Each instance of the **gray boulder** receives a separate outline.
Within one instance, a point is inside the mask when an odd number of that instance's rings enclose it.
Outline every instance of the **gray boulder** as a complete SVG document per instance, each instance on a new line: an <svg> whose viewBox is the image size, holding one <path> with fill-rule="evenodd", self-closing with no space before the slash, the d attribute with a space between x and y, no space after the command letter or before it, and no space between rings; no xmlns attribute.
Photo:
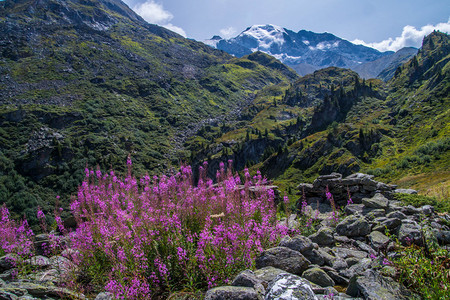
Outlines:
<svg viewBox="0 0 450 300"><path fill-rule="evenodd" d="M370 225L364 217L353 215L347 217L336 226L336 232L340 235L344 235L348 237L353 237L364 236L370 233Z"/></svg>
<svg viewBox="0 0 450 300"><path fill-rule="evenodd" d="M0 258L0 272L3 272L11 269L15 267L15 262L17 258L17 255L12 254L8 254L1 257Z"/></svg>
<svg viewBox="0 0 450 300"><path fill-rule="evenodd" d="M366 252L353 249L344 248L342 247L336 247L332 248L332 250L335 254L338 257L344 259L354 257L358 259L368 258L368 254Z"/></svg>
<svg viewBox="0 0 450 300"><path fill-rule="evenodd" d="M240 300L262 300L263 298L252 288L247 287L227 286L220 286L207 291L205 296L205 300L235 300L233 299Z"/></svg>
<svg viewBox="0 0 450 300"><path fill-rule="evenodd" d="M257 277L255 273L253 271L249 270L245 270L236 276L231 285L234 286L238 286L254 288L256 292L260 295L264 295L265 293L265 286L267 286L267 283L264 287L263 281Z"/></svg>
<svg viewBox="0 0 450 300"><path fill-rule="evenodd" d="M408 290L404 288L398 283L390 278L383 277L376 271L371 269L366 271L362 276L355 276L350 281L347 290L347 294L354 297L362 296L367 300L372 300L413 299L420 299Z"/></svg>
<svg viewBox="0 0 450 300"><path fill-rule="evenodd" d="M286 247L276 247L265 250L256 260L256 268L262 268L270 266L283 270L290 273L295 274L301 275L310 265L310 261L305 258L300 252L290 249Z"/></svg>
<svg viewBox="0 0 450 300"><path fill-rule="evenodd" d="M260 280L264 287L266 288L270 282L274 280L278 275L286 273L286 272L280 269L269 266L270 267L265 267L254 271L254 273L258 280Z"/></svg>
<svg viewBox="0 0 450 300"><path fill-rule="evenodd" d="M277 276L271 283L268 288L268 291L265 297L265 300L319 300L314 293L310 284L308 281L298 276L292 274L288 274L284 273Z"/></svg>
<svg viewBox="0 0 450 300"><path fill-rule="evenodd" d="M437 231L435 235L436 235L437 240L442 244L446 245L450 244L450 231L447 231L443 230L441 231Z"/></svg>
<svg viewBox="0 0 450 300"><path fill-rule="evenodd" d="M421 227L415 222L404 222L400 227L398 233L398 238L400 242L404 245L408 245L412 243L413 243L420 246L423 244L423 235L421 229Z"/></svg>
<svg viewBox="0 0 450 300"><path fill-rule="evenodd" d="M374 231L369 234L369 237L368 237L372 247L376 250L378 250L386 248L390 241L390 240L387 236L382 233L378 231Z"/></svg>
<svg viewBox="0 0 450 300"><path fill-rule="evenodd" d="M327 227L322 227L314 234L310 236L309 235L309 239L313 242L316 243L321 246L329 246L334 244L335 242L333 235L333 231L331 228Z"/></svg>
<svg viewBox="0 0 450 300"><path fill-rule="evenodd" d="M350 268L343 270L340 271L339 274L347 278L351 278L354 276L363 274L365 271L372 267L372 260L367 258L360 260L357 264L352 265Z"/></svg>
<svg viewBox="0 0 450 300"><path fill-rule="evenodd" d="M388 207L389 201L389 200L380 193L376 193L372 198L364 198L363 197L362 202L365 207L379 209L385 209Z"/></svg>
<svg viewBox="0 0 450 300"><path fill-rule="evenodd" d="M101 292L103 293L99 293L96 297L95 300L114 300L113 294L108 292Z"/></svg>
<svg viewBox="0 0 450 300"><path fill-rule="evenodd" d="M402 224L401 219L397 218L386 218L377 224L373 229L373 231L377 231L384 232L386 229L394 231ZM377 223L378 218L374 221Z"/></svg>
<svg viewBox="0 0 450 300"><path fill-rule="evenodd" d="M313 264L319 265L320 266L324 265L325 261L323 256L322 255L319 251L315 249L311 249L311 250L306 251L303 253L306 258Z"/></svg>
<svg viewBox="0 0 450 300"><path fill-rule="evenodd" d="M313 245L312 241L308 238L304 236L300 235L297 235L291 238L288 236L284 237L281 241L279 245L279 246L284 247L290 248L291 249L302 253L302 254L306 251L312 250L314 246Z"/></svg>
<svg viewBox="0 0 450 300"><path fill-rule="evenodd" d="M407 216L403 213L400 211L395 211L388 213L386 216L386 218L396 218L402 220L407 218Z"/></svg>
<svg viewBox="0 0 450 300"><path fill-rule="evenodd" d="M36 255L38 256L34 256L29 259L25 261L25 263L31 266L42 268L43 268L47 267L51 265L50 262L49 258L45 257L46 256Z"/></svg>
<svg viewBox="0 0 450 300"><path fill-rule="evenodd" d="M302 275L302 277L322 287L334 286L336 284L335 283L327 273L321 269L317 267L306 270Z"/></svg>

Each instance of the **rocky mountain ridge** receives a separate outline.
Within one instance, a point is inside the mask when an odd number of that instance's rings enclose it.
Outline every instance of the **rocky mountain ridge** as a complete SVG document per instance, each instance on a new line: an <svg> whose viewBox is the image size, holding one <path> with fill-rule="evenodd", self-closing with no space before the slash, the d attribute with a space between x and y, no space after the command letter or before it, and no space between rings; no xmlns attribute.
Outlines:
<svg viewBox="0 0 450 300"><path fill-rule="evenodd" d="M392 63L396 67L410 58L415 54L413 49L403 49L396 53L390 52L380 52L372 48L354 44L329 33L316 33L304 30L297 32L274 25L252 25L235 37L227 39L216 36L209 40L203 41L208 45L239 57L258 51L264 52L275 57L298 72L301 76L311 73L316 70L332 66L351 69L356 71L364 78L375 78Z"/></svg>

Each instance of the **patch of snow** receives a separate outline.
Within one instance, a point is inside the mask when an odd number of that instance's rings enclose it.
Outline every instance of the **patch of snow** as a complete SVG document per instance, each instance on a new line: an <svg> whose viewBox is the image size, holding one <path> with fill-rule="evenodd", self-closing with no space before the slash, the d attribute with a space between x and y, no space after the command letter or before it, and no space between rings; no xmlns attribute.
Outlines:
<svg viewBox="0 0 450 300"><path fill-rule="evenodd" d="M253 38L257 40L259 44L259 48L266 49L270 48L272 44L276 44L283 45L285 41L283 36L286 32L283 28L278 26L268 24L270 25L253 25L247 30L240 34L245 35Z"/></svg>
<svg viewBox="0 0 450 300"><path fill-rule="evenodd" d="M309 41L305 40L301 41L306 45L309 45L311 43Z"/></svg>
<svg viewBox="0 0 450 300"><path fill-rule="evenodd" d="M281 61L290 60L297 60L302 58L302 56L291 56L284 53L280 54L269 54L271 55L277 59Z"/></svg>
<svg viewBox="0 0 450 300"><path fill-rule="evenodd" d="M204 42L205 44L210 46L214 48L217 48L217 43L218 45L219 40L214 40L208 39L210 40L205 40Z"/></svg>

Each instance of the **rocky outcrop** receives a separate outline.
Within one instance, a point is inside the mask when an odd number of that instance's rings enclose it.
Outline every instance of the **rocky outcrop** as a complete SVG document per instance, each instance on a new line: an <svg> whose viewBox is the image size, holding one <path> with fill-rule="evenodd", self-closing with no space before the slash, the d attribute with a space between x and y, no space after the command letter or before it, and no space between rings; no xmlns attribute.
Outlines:
<svg viewBox="0 0 450 300"><path fill-rule="evenodd" d="M381 208L387 205L387 198L391 198L392 194L402 190L396 190L396 186L378 182L372 178L375 176L361 173L356 173L343 178L342 174L336 173L331 173L333 174L320 176L311 184L303 183L299 184L297 188L299 190L298 195L303 195L304 192L309 204L318 201L323 203L326 199L325 195L327 187L333 195L335 202L339 205L346 205L350 196L353 203L358 204L363 203L363 199L366 201L365 206L369 208ZM411 194L415 190L410 190ZM367 201L371 201L370 205Z"/></svg>
<svg viewBox="0 0 450 300"><path fill-rule="evenodd" d="M445 247L450 245L450 232L448 224L450 216L436 214L431 206L416 208L409 206L403 206L392 198L394 187L373 180L371 176L359 173L343 179L338 173L327 176L321 176L310 186L303 184L299 187L305 188L305 196L317 196L321 193L313 189L320 188L323 193L327 184L332 191L337 191L336 195L347 196L347 186L360 195L359 203L346 205L344 210L348 216L341 217L338 223L328 222L331 215L331 207L327 213L320 212L317 217L322 220L321 226L316 233L309 236L296 235L291 237L287 236L282 239L277 247L264 251L256 260L256 271L247 270L239 274L233 282L233 286L242 286L253 290L251 294L256 294L255 299L421 299L419 297L390 277L395 275L395 271L390 265L390 258L398 255L394 248L394 243L386 233L397 236L400 243L407 245L411 244L422 245L426 238L435 240ZM231 298L212 297L211 299L239 299ZM295 225L295 218L291 217L289 221Z"/></svg>

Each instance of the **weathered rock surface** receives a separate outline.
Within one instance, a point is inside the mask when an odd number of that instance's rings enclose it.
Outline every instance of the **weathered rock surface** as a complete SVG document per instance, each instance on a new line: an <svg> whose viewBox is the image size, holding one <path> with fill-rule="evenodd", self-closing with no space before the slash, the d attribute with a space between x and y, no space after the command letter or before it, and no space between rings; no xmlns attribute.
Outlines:
<svg viewBox="0 0 450 300"><path fill-rule="evenodd" d="M269 266L275 267L293 274L301 275L308 267L310 263L300 252L290 249L286 247L277 247L265 250L256 260L256 267L261 268Z"/></svg>
<svg viewBox="0 0 450 300"><path fill-rule="evenodd" d="M316 268L311 268L305 271L302 275L302 277L318 285L323 287L334 286L335 282L331 278L326 272L319 268L315 267Z"/></svg>
<svg viewBox="0 0 450 300"><path fill-rule="evenodd" d="M346 218L342 221L336 226L336 232L340 235L351 237L365 236L370 233L370 226L368 222L364 217L356 215L351 215Z"/></svg>
<svg viewBox="0 0 450 300"><path fill-rule="evenodd" d="M271 283L268 288L268 292L266 295L265 300L319 300L314 293L311 286L308 281L298 276L291 274L280 274Z"/></svg>
<svg viewBox="0 0 450 300"><path fill-rule="evenodd" d="M411 292L390 278L383 277L376 271L372 270L368 270L361 276L356 276L351 279L347 290L347 294L354 297L361 296L365 299L371 300L412 299L420 299Z"/></svg>
<svg viewBox="0 0 450 300"><path fill-rule="evenodd" d="M247 287L229 286L221 286L208 290L205 296L205 300L235 300L233 299L240 300L262 300L263 298L252 288Z"/></svg>

